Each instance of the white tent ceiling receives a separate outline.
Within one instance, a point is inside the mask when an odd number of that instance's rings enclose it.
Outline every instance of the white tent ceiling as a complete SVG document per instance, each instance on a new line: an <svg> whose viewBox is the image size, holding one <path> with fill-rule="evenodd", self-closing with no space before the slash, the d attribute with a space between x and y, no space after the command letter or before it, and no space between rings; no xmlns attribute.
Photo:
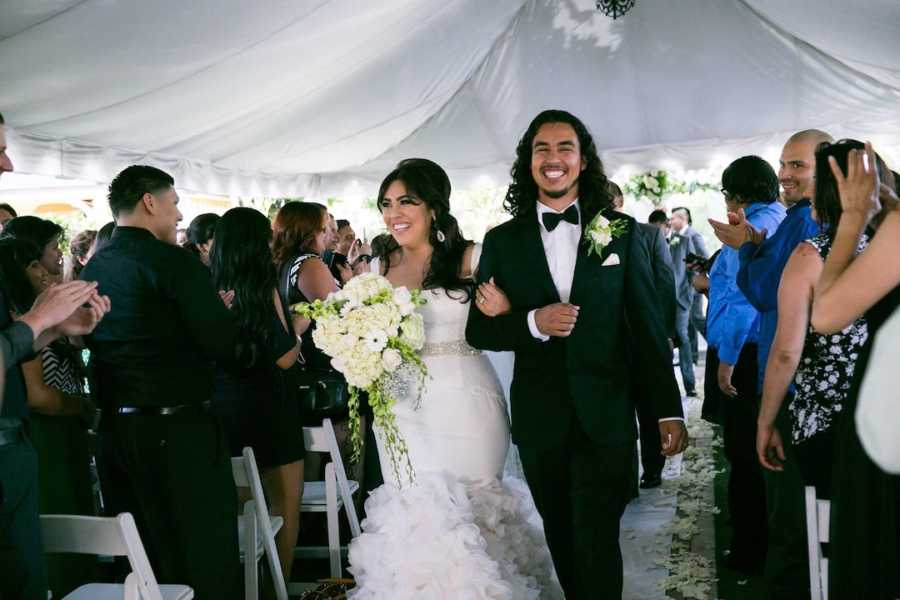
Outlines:
<svg viewBox="0 0 900 600"><path fill-rule="evenodd" d="M102 182L134 161L155 164L171 172L183 189L235 195L321 195L339 192L354 179L368 190L402 157L427 156L446 166L458 187L485 173L504 183L517 140L533 116L546 107L566 108L588 122L610 171L629 164L641 167L704 168L713 154L728 157L780 147L787 133L811 126L900 145L900 2L893 0L637 0L634 9L615 23L595 10L593 0L190 0L1 0L0 5L0 108L7 120L11 152L20 171Z"/></svg>

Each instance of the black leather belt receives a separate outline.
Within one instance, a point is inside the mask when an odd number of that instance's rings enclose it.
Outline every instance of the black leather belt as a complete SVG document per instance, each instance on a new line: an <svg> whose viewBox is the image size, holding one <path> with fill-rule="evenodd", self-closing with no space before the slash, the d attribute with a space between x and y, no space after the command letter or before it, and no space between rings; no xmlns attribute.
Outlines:
<svg viewBox="0 0 900 600"><path fill-rule="evenodd" d="M173 406L159 406L155 407L151 406L122 406L115 409L115 414L120 415L162 416L187 415L200 415L206 412L202 406L192 405L177 405Z"/></svg>
<svg viewBox="0 0 900 600"><path fill-rule="evenodd" d="M21 443L24 439L24 435L22 426L17 426L17 427L0 430L0 446L6 446Z"/></svg>

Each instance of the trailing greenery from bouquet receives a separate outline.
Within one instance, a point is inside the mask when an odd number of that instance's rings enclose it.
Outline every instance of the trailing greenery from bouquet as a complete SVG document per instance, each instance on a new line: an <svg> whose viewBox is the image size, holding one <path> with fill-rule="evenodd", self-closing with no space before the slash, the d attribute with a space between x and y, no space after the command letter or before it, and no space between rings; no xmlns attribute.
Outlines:
<svg viewBox="0 0 900 600"><path fill-rule="evenodd" d="M402 482L401 469L406 471L409 481L414 480L414 473L408 454L408 448L397 426L394 407L398 398L415 392L417 403L421 396L427 374L427 368L419 354L425 342L423 318L416 310L426 302L419 290L410 291L403 287L394 288L386 278L374 273L366 273L353 279L340 291L330 294L327 299L297 305L296 312L317 322L312 336L315 346L331 357L331 365L347 379L350 395L348 403L353 463L359 460L362 447L359 406L361 392L365 392L398 482Z"/></svg>

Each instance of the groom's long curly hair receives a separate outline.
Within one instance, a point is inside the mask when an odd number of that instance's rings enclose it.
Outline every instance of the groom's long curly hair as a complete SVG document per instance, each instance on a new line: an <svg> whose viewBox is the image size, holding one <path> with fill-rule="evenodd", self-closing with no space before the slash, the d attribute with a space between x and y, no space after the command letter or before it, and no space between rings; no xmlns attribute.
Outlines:
<svg viewBox="0 0 900 600"><path fill-rule="evenodd" d="M517 145L515 161L511 169L512 181L508 189L504 202L504 209L515 217L535 213L538 196L538 188L531 171L532 147L535 136L542 125L549 123L565 123L572 126L578 138L581 155L586 165L578 177L579 201L586 222L590 221L597 213L611 206L612 198L608 189L608 182L592 136L584 124L576 117L567 111L559 110L545 110L536 116Z"/></svg>

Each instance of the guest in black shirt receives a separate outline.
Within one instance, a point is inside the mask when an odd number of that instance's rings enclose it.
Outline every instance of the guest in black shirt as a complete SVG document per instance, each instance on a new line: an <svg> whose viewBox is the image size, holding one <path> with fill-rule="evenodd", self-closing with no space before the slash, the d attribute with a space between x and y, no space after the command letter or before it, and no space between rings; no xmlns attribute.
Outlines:
<svg viewBox="0 0 900 600"><path fill-rule="evenodd" d="M101 480L109 513L132 512L159 582L191 585L198 598L239 598L241 589L239 555L236 525L237 503L228 450L221 425L207 408L213 394L214 360L232 358L235 346L236 328L234 317L221 301L203 265L175 244L176 226L181 219L173 179L163 171L149 166L130 166L117 175L109 185L109 203L117 225L109 242L93 256L82 273L83 280L97 281L101 292L110 296L114 309L88 340L98 403L103 411L100 429Z"/></svg>
<svg viewBox="0 0 900 600"><path fill-rule="evenodd" d="M239 207L227 211L218 221L215 231L215 242L210 258L216 288L235 292L231 309L237 318L240 334L236 360L219 363L215 404L225 412L224 417L233 455L240 455L243 446L251 445L259 465L271 513L284 517L284 524L275 537L285 581L290 581L294 547L297 540L303 484L303 460L305 452L301 431L302 423L297 395L296 371L300 349L296 331L304 331L310 322L296 313L293 318L277 289L276 271L270 248L272 230L268 218L253 208Z"/></svg>

